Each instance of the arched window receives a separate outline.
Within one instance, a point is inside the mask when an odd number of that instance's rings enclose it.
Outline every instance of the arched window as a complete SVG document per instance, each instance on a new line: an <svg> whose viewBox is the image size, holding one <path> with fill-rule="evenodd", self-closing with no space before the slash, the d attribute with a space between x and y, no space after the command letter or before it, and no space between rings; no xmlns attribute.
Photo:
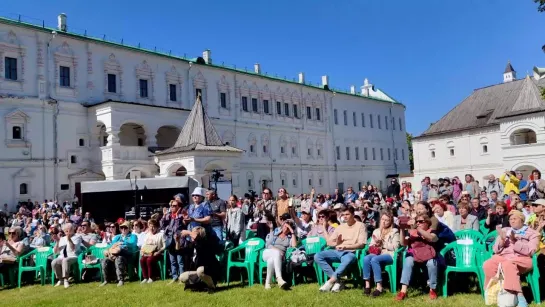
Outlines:
<svg viewBox="0 0 545 307"><path fill-rule="evenodd" d="M187 171L185 167L183 166L179 167L175 172L175 176L179 176L182 177L187 175Z"/></svg>
<svg viewBox="0 0 545 307"><path fill-rule="evenodd" d="M483 145L482 148L482 152L484 153L488 153L488 146L487 145Z"/></svg>
<svg viewBox="0 0 545 307"><path fill-rule="evenodd" d="M85 146L85 140L82 138L80 138L79 141L79 146L81 147Z"/></svg>
<svg viewBox="0 0 545 307"><path fill-rule="evenodd" d="M431 154L431 158L435 158L436 156L435 151L432 150L430 153Z"/></svg>
<svg viewBox="0 0 545 307"><path fill-rule="evenodd" d="M517 145L530 144L537 143L536 134L533 130L525 128L523 129L519 129L512 133L510 137L510 141L511 145Z"/></svg>
<svg viewBox="0 0 545 307"><path fill-rule="evenodd" d="M20 195L24 195L28 194L28 187L26 183L21 183L19 187L19 193Z"/></svg>
<svg viewBox="0 0 545 307"><path fill-rule="evenodd" d="M72 164L76 164L77 162L77 156L73 155L70 157L70 163Z"/></svg>

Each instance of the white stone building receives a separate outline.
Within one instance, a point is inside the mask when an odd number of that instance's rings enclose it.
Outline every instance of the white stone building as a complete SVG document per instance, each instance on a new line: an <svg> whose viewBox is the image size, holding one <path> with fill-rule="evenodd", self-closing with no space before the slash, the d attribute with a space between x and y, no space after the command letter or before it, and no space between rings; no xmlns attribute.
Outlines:
<svg viewBox="0 0 545 307"><path fill-rule="evenodd" d="M0 148L0 182L4 188L0 201L13 206L20 200L69 199L80 192L80 182L126 178L185 175L188 171L184 165L172 165L162 172L152 154L173 146L196 98L200 93L205 110L224 143L243 150L242 158L230 164L220 160L200 160L205 171L221 168L232 181L234 192L239 194L251 189L260 190L262 183L274 189L284 185L290 192L299 193L309 191L311 187L330 193L336 185L357 187L368 182L385 187L387 174L409 172L407 145L405 141L405 107L366 81L358 93L354 87L348 92L330 90L328 76L323 76L321 85L310 85L301 73L298 80L289 81L264 74L259 63L250 71L226 67L213 62L210 51L206 50L200 58L188 59L71 33L67 27L66 15L59 15L57 30L0 17L0 112L3 123L0 127L4 141ZM198 179L208 186L208 179L206 175Z"/></svg>
<svg viewBox="0 0 545 307"><path fill-rule="evenodd" d="M509 62L503 74L503 83L477 89L452 110L431 126L421 135L413 139L414 165L414 180L419 188L419 182L427 175L433 179L456 176L462 178L466 174L472 174L483 186L487 176L493 173L497 177L507 170L519 170L528 175L534 168L545 171L545 102L541 95L541 89L545 84L545 69L534 67L534 77L527 76L518 80L515 71Z"/></svg>

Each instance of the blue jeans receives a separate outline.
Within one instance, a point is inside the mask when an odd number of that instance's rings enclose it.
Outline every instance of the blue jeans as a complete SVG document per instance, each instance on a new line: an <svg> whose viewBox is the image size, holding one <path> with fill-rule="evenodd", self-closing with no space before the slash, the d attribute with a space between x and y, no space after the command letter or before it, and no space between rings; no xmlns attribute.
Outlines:
<svg viewBox="0 0 545 307"><path fill-rule="evenodd" d="M372 270L375 283L382 283L382 267L388 265L393 264L393 258L388 254L384 254L378 255L370 254L364 257L363 268L363 280L370 280L371 272Z"/></svg>
<svg viewBox="0 0 545 307"><path fill-rule="evenodd" d="M331 278L340 278L349 266L356 261L356 258L354 252L346 251L329 250L325 250L315 254L314 260L323 271ZM339 266L334 272L331 265L334 262L340 262Z"/></svg>
<svg viewBox="0 0 545 307"><path fill-rule="evenodd" d="M220 245L223 241L223 227L221 226L213 226L212 229L214 233L217 237L219 241Z"/></svg>
<svg viewBox="0 0 545 307"><path fill-rule="evenodd" d="M401 284L408 286L410 282L413 269L415 264L413 256L409 256L404 259L401 280ZM428 278L430 289L436 289L437 283L437 277L438 265L436 259L429 259L426 263L428 274Z"/></svg>
<svg viewBox="0 0 545 307"><path fill-rule="evenodd" d="M169 261L170 259L171 271L172 279L175 280L184 272L184 268L183 257L180 253L179 251L175 251L174 249L168 251Z"/></svg>

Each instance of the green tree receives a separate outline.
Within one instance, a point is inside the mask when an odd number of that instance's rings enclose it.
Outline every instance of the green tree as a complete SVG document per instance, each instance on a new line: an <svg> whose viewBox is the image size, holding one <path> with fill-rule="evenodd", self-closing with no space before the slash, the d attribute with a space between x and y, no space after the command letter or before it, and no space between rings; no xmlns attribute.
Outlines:
<svg viewBox="0 0 545 307"><path fill-rule="evenodd" d="M541 12L545 12L545 0L534 0L535 3L538 3L538 11Z"/></svg>
<svg viewBox="0 0 545 307"><path fill-rule="evenodd" d="M412 139L413 135L407 132L406 135L406 137L408 148L409 153L410 169L412 172L414 169L414 161L413 152Z"/></svg>

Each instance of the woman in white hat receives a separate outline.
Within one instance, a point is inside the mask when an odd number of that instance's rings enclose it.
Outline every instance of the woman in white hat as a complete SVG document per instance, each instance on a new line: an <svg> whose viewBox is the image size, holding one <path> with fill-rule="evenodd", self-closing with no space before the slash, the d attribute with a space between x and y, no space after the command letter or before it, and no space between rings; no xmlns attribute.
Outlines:
<svg viewBox="0 0 545 307"><path fill-rule="evenodd" d="M184 219L184 223L188 226L188 230L191 231L194 227L201 226L208 230L208 226L210 222L211 218L211 209L208 203L205 202L206 189L200 187L196 187L191 195L193 203L189 206L188 211L188 216Z"/></svg>

